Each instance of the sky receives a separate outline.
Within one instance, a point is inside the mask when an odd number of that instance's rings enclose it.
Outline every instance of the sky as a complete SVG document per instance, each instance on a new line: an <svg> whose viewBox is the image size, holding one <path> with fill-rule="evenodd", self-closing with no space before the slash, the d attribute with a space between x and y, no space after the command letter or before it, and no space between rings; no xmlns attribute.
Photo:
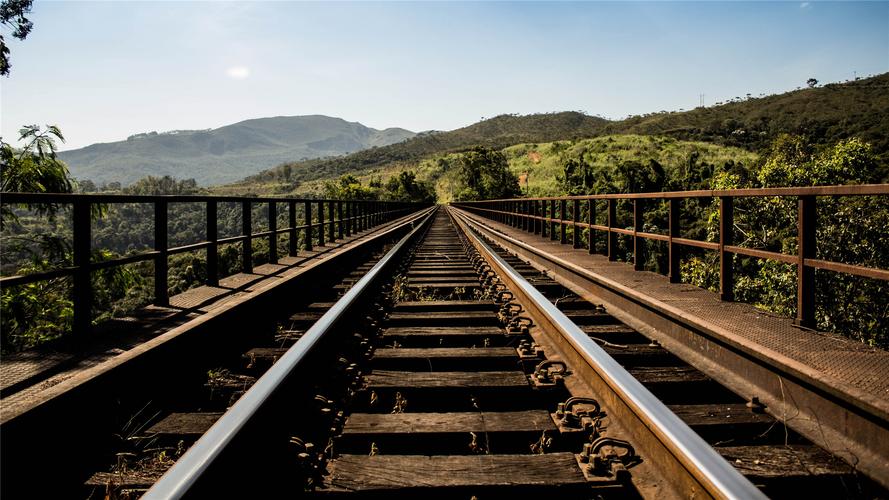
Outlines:
<svg viewBox="0 0 889 500"><path fill-rule="evenodd" d="M11 52L11 76L0 78L0 122L3 140L15 143L22 124L58 124L68 140L61 150L120 140L139 132L214 128L250 118L315 114L335 116L376 128L401 127L416 131L454 129L501 114L576 110L613 119L662 110L690 109L698 105L702 94L707 105L739 96L778 93L804 86L808 77L830 83L889 71L889 2L596 2L546 3L336 2L93 2L36 0L30 17L35 28L24 42L3 31Z"/></svg>

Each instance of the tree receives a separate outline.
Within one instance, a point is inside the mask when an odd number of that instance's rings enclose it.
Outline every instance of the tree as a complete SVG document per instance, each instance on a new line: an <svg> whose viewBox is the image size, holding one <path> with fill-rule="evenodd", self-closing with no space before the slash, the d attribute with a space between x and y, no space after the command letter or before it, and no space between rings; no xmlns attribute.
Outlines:
<svg viewBox="0 0 889 500"><path fill-rule="evenodd" d="M20 130L20 140L26 141L23 149L17 150L0 139L0 192L70 193L74 190L74 184L64 163L56 157L56 139L64 141L64 138L58 126L48 125L45 131L36 125L27 125ZM41 213L52 215L58 210L57 204L41 204L30 207ZM8 206L3 206L0 216L0 225L15 219L13 212Z"/></svg>
<svg viewBox="0 0 889 500"><path fill-rule="evenodd" d="M24 16L30 12L33 0L3 0L0 4L0 23L6 27L12 30L12 36L21 40L24 40L33 28L33 23ZM5 42L3 35L0 33L0 75L4 75L8 76L10 68L9 57L10 52Z"/></svg>
<svg viewBox="0 0 889 500"><path fill-rule="evenodd" d="M462 185L454 198L459 201L472 200L509 198L519 195L520 191L517 177L509 170L508 163L503 152L483 147L475 147L461 157L458 173L458 182Z"/></svg>
<svg viewBox="0 0 889 500"><path fill-rule="evenodd" d="M813 88L818 85L818 80L814 78L809 78L806 82L809 88Z"/></svg>

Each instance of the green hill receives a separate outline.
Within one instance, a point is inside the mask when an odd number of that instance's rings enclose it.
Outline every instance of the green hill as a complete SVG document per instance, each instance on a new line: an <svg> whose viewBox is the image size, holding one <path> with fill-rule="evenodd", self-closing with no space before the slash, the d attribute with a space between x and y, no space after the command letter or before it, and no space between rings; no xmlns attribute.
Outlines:
<svg viewBox="0 0 889 500"><path fill-rule="evenodd" d="M604 134L625 133L649 135L667 135L680 139L712 142L758 150L769 144L779 134L788 133L806 136L811 142L827 144L851 137L857 137L870 143L877 154L886 159L889 153L889 73L845 83L838 83L757 98L738 97L724 104L681 112L664 112L632 117L625 120L609 123L603 130Z"/></svg>
<svg viewBox="0 0 889 500"><path fill-rule="evenodd" d="M466 150L477 144L499 149L513 144L533 142L547 142L562 139L589 137L598 133L608 120L575 112L556 113L521 116L513 115L503 115L449 132L426 132L404 142L362 151L343 157L285 164L250 177L232 188L242 187L271 188L278 191L291 189L295 183L327 178L335 178L345 173L364 170L394 164L415 164L422 159L433 155Z"/></svg>
<svg viewBox="0 0 889 500"><path fill-rule="evenodd" d="M530 144L624 134L667 137L686 142L712 143L758 153L782 133L805 135L813 143L830 144L849 137L858 137L870 143L883 164L889 163L889 73L870 78L756 98L739 97L727 103L681 112L662 112L630 117L619 121L610 121L576 112L566 112L523 116L503 115L452 131L422 133L410 140L341 157L288 163L259 173L237 183L217 188L219 192L231 193L254 192L286 192L318 193L323 180L336 178L346 173L353 173L361 177L380 176L385 180L392 172L417 168L422 160L464 151L476 145L499 149L518 144ZM532 187L539 177L532 176Z"/></svg>
<svg viewBox="0 0 889 500"><path fill-rule="evenodd" d="M205 185L232 182L251 174L288 161L341 155L372 147L378 147L400 142L414 136L413 132L397 128L377 130L358 123L320 115L264 118L244 121L212 130L157 132L133 135L125 141L92 145L81 149L61 152L59 157L67 163L74 177L101 183L119 182L126 185L146 176L161 176L168 175L178 178L192 178Z"/></svg>

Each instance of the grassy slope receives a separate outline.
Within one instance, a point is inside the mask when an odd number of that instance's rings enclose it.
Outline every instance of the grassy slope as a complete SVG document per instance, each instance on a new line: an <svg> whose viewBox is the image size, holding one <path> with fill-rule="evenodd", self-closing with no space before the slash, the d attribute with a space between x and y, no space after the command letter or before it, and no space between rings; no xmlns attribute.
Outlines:
<svg viewBox="0 0 889 500"><path fill-rule="evenodd" d="M666 170L675 169L687 162L693 152L697 152L700 162L721 165L730 160L748 165L757 161L758 155L745 149L695 141L683 141L668 137L645 136L629 134L568 141L512 145L503 149L512 171L517 175L528 173L528 185L523 187L523 191L533 196L552 196L565 194L559 180L563 173L563 158L582 155L590 166L604 168L624 161L635 160L645 164L651 159L659 162ZM395 164L353 172L365 185L374 177L384 181L404 170L416 171L419 180L434 183L440 203L451 201L455 188L455 170L447 166L458 164L462 152L431 156L413 165ZM320 194L327 179L319 179L301 185L301 193Z"/></svg>

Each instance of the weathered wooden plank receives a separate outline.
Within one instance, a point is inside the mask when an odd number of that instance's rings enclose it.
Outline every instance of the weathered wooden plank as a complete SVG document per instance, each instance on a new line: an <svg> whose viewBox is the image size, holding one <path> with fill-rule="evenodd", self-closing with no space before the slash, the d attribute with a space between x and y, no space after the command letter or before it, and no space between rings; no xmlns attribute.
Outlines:
<svg viewBox="0 0 889 500"><path fill-rule="evenodd" d="M490 301L462 300L436 300L434 301L410 301L400 302L395 305L394 310L398 312L425 311L496 311L497 305Z"/></svg>
<svg viewBox="0 0 889 500"><path fill-rule="evenodd" d="M465 336L504 336L502 328L491 326L484 327L390 327L383 331L382 337L430 337L441 338Z"/></svg>
<svg viewBox="0 0 889 500"><path fill-rule="evenodd" d="M119 489L145 489L149 488L162 476L165 471L159 470L152 470L150 471L142 471L136 472L130 471L119 473L107 473L103 472L97 473L90 477L85 484L90 487L105 487L110 484Z"/></svg>
<svg viewBox="0 0 889 500"><path fill-rule="evenodd" d="M637 333L631 327L621 324L603 324L601 325L583 325L579 327L586 333L594 336L598 335L619 334L628 334Z"/></svg>
<svg viewBox="0 0 889 500"><path fill-rule="evenodd" d="M253 348L242 356L252 361L262 360L274 362L282 356L289 348L261 347L259 348Z"/></svg>
<svg viewBox="0 0 889 500"><path fill-rule="evenodd" d="M667 366L665 367L641 367L629 368L628 372L643 384L661 384L691 382L706 382L712 380L701 372L690 366Z"/></svg>
<svg viewBox="0 0 889 500"><path fill-rule="evenodd" d="M388 325L436 325L440 326L457 325L466 325L477 326L499 324L497 317L492 311L431 311L427 312L392 312L387 319Z"/></svg>
<svg viewBox="0 0 889 500"><path fill-rule="evenodd" d="M745 476L762 479L852 474L852 469L849 465L816 446L810 445L781 445L779 446L754 446L720 447L715 448L725 459L731 463Z"/></svg>
<svg viewBox="0 0 889 500"><path fill-rule="evenodd" d="M462 287L465 288L476 288L481 286L478 280L439 280L434 282L417 282L409 281L408 286L409 289L417 289L424 288L429 290L433 289L452 288Z"/></svg>
<svg viewBox="0 0 889 500"><path fill-rule="evenodd" d="M388 434L409 433L414 434L429 433L433 434L444 433L495 432L530 432L555 431L556 428L548 412L544 410L526 410L528 411L494 412L411 413L386 414L372 413L356 413L349 417L343 430L343 436L366 434Z"/></svg>
<svg viewBox="0 0 889 500"><path fill-rule="evenodd" d="M515 348L507 347L489 347L487 348L385 348L377 349L374 354L374 359L408 359L417 358L421 359L462 358L517 358L517 353Z"/></svg>
<svg viewBox="0 0 889 500"><path fill-rule="evenodd" d="M563 313L573 322L580 325L592 325L615 324L619 323L617 319L607 313L589 310L568 310Z"/></svg>
<svg viewBox="0 0 889 500"><path fill-rule="evenodd" d="M353 491L378 492L408 488L453 488L479 486L560 486L585 484L585 480L577 465L573 453L553 453L541 455L480 455L448 456L380 455L371 457L360 455L343 455L330 463L328 469L331 473L326 483L333 489Z"/></svg>
<svg viewBox="0 0 889 500"><path fill-rule="evenodd" d="M772 418L766 414L754 412L743 403L735 404L671 405L667 406L687 424L694 427L720 425L763 424L773 422Z"/></svg>
<svg viewBox="0 0 889 500"><path fill-rule="evenodd" d="M424 389L429 388L509 388L528 387L528 381L524 373L520 371L461 372L415 372L376 370L366 377L368 389L381 388Z"/></svg>
<svg viewBox="0 0 889 500"><path fill-rule="evenodd" d="M452 276L456 275L469 277L478 278L478 274L473 268L447 268L449 269L423 270L409 270L407 274L409 278L448 276Z"/></svg>
<svg viewBox="0 0 889 500"><path fill-rule="evenodd" d="M222 412L209 412L205 413L172 413L148 429L146 433L150 435L185 436L197 436L202 435L222 416Z"/></svg>
<svg viewBox="0 0 889 500"><path fill-rule="evenodd" d="M317 311L307 311L305 312L299 312L292 315L288 317L288 321L293 322L310 322L315 323L323 314L323 312Z"/></svg>

